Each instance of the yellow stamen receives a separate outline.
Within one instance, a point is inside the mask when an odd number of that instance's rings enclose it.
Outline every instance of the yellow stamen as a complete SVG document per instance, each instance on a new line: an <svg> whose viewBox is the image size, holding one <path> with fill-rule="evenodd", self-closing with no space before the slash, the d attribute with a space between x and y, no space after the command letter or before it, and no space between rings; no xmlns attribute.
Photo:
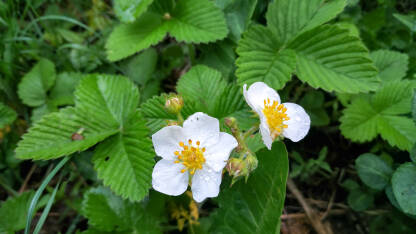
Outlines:
<svg viewBox="0 0 416 234"><path fill-rule="evenodd" d="M279 104L278 101L273 101L273 102L270 106L270 100L268 97L266 105L266 100L264 100L264 105L263 114L265 115L267 122L271 135L272 138L275 139L280 135L282 134L283 129L288 127L287 125L282 122L286 121L290 119L286 114L287 108L282 105L284 104Z"/></svg>
<svg viewBox="0 0 416 234"><path fill-rule="evenodd" d="M173 162L176 163L181 163L186 167L180 171L183 173L189 170L190 174L192 175L194 174L196 170L202 169L204 162L205 164L205 159L203 153L205 152L205 148L200 148L200 141L196 141L196 147L192 145L192 140L188 138L188 145L186 145L182 142L179 142L179 146L184 149L180 152L175 150L174 154L177 158L178 159Z"/></svg>

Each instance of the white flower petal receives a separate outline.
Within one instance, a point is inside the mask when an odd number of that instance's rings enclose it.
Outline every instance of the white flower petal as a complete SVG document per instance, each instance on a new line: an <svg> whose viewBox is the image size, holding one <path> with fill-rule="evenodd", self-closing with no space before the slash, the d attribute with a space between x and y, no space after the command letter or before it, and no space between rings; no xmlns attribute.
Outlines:
<svg viewBox="0 0 416 234"><path fill-rule="evenodd" d="M214 197L218 196L221 182L222 178L222 171L217 172L208 166L204 166L204 168L196 171L192 179L192 187L191 185L193 197L196 202L201 202L205 199L209 197Z"/></svg>
<svg viewBox="0 0 416 234"><path fill-rule="evenodd" d="M175 158L174 151L180 151L181 149L179 145L180 141L184 142L187 140L185 132L182 127L178 126L168 126L163 128L154 134L152 135L152 139L156 154L168 160L174 160Z"/></svg>
<svg viewBox="0 0 416 234"><path fill-rule="evenodd" d="M283 134L284 137L288 138L294 142L297 142L304 138L307 134L310 128L310 123L311 123L309 115L306 112L303 107L294 103L283 103L283 104L287 109L287 114L290 119L289 120L284 122L284 123L288 125L288 128L284 129Z"/></svg>
<svg viewBox="0 0 416 234"><path fill-rule="evenodd" d="M206 153L205 151L204 156L206 160L206 165L209 165L213 170L217 171L221 171L225 166L232 150L239 145L236 139L231 135L227 133L221 132L220 133L220 137L218 143L216 144L206 148Z"/></svg>
<svg viewBox="0 0 416 234"><path fill-rule="evenodd" d="M260 125L259 127L261 136L264 143L269 150L271 150L272 145L273 141L273 139L270 132L269 126L267 125L267 121L265 117L262 115L260 115Z"/></svg>
<svg viewBox="0 0 416 234"><path fill-rule="evenodd" d="M181 171L185 167L179 163L175 163L173 161L162 159L155 166L152 175L152 185L154 189L162 193L169 195L176 196L181 194L186 191L187 187L188 187L189 175L188 171L181 173Z"/></svg>
<svg viewBox="0 0 416 234"><path fill-rule="evenodd" d="M219 139L219 123L218 119L211 117L206 114L201 112L198 112L188 117L183 124L183 128L186 134L193 142L200 141L201 147L205 147L217 143Z"/></svg>
<svg viewBox="0 0 416 234"><path fill-rule="evenodd" d="M246 83L243 87L243 93L246 101L251 108L259 114L261 113L263 108L264 108L264 100L270 99L270 102L277 101L281 103L280 97L276 91L263 82L255 82L250 86L248 90L246 90Z"/></svg>

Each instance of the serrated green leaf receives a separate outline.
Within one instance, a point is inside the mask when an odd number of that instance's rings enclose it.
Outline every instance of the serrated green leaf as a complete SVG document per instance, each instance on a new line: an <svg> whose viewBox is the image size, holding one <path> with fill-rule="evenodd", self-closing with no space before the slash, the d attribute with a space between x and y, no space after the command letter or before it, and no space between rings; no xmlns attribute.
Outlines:
<svg viewBox="0 0 416 234"><path fill-rule="evenodd" d="M280 230L280 216L282 212L286 191L286 182L288 174L288 161L287 152L282 142L276 142L273 146L271 151L267 150L262 150L257 153L259 161L258 167L249 178L247 184L241 181L229 188L222 190L218 199L220 208L212 215L213 221L210 233L237 233L242 234L247 233L278 233Z"/></svg>
<svg viewBox="0 0 416 234"><path fill-rule="evenodd" d="M193 114L194 112L201 111L222 121L226 117L236 117L242 129L246 129L253 124L253 119L250 118L251 114L241 94L241 88L235 85L229 84L221 77L221 73L215 70L202 65L197 65L190 70L177 82L177 90L184 98L185 103L188 103L190 108L185 107L183 113L187 116Z"/></svg>
<svg viewBox="0 0 416 234"><path fill-rule="evenodd" d="M142 200L151 186L151 176L154 163L154 158L155 154L152 147L152 141L148 138L149 132L145 125L145 121L137 110L134 117L133 115L129 121L124 123L124 130L118 134L111 137L97 146L96 151L92 159L99 178L103 180L104 185L108 186L115 192L124 198L128 198L132 200Z"/></svg>
<svg viewBox="0 0 416 234"><path fill-rule="evenodd" d="M84 118L77 116L75 109L71 107L67 107L59 112L55 112L47 115L33 125L25 135L24 134L16 149L16 157L23 159L33 159L37 160L42 159L49 159L56 158L71 154L78 151L82 151L105 139L105 138L118 132L118 129L100 126L99 124ZM85 130L82 132L83 140L72 140L72 135L83 128Z"/></svg>
<svg viewBox="0 0 416 234"><path fill-rule="evenodd" d="M184 0L178 2L172 13L172 18L170 22L170 28L169 33L179 41L199 43L206 43L211 42L225 38L228 34L228 30L223 12L215 6L212 1L202 0Z"/></svg>
<svg viewBox="0 0 416 234"><path fill-rule="evenodd" d="M115 195L109 190L103 187L99 187L90 190L85 194L83 202L82 213L88 218L89 228L90 231L85 233L129 233L133 234L134 233L157 234L162 233L159 223L153 216L147 214L147 213L140 204L121 199L121 198Z"/></svg>
<svg viewBox="0 0 416 234"><path fill-rule="evenodd" d="M151 133L154 133L163 127L167 125L168 121L172 120L176 120L177 118L174 114L168 113L164 107L168 96L169 95L163 94L160 96L156 96L150 99L141 105L141 111L143 115L147 121L147 125L151 131Z"/></svg>
<svg viewBox="0 0 416 234"><path fill-rule="evenodd" d="M276 40L269 29L260 25L254 25L247 30L243 35L243 38L239 42L237 50L239 57L236 62L237 67L236 74L239 85L247 84L251 84L257 81L261 81L266 83L275 89L281 89L285 84L291 78L291 74L294 70L296 66L296 60L295 53L291 50L281 49L282 44Z"/></svg>
<svg viewBox="0 0 416 234"><path fill-rule="evenodd" d="M108 58L111 61L115 61L124 58L158 43L165 37L168 30L168 25L163 22L161 15L149 12L147 12L134 22L129 24L122 24L116 27L110 35L107 42L105 46Z"/></svg>
<svg viewBox="0 0 416 234"><path fill-rule="evenodd" d="M350 35L348 31L339 28L333 25L324 25L304 33L291 43L288 47L296 51L297 59L297 74L299 78L315 88L321 88L327 91L335 91L345 93L353 93L366 92L374 90L379 86L379 80L377 77L377 71L369 57L367 50L359 39Z"/></svg>
<svg viewBox="0 0 416 234"><path fill-rule="evenodd" d="M15 197L11 197L7 200L1 203L0 204L0 230L2 229L6 231L6 233L13 233L20 230L24 229L26 224L26 218L28 214L28 210L32 199L34 195L34 191L27 191ZM41 200L43 201L37 205L36 209L38 209L45 205L45 200Z"/></svg>
<svg viewBox="0 0 416 234"><path fill-rule="evenodd" d="M394 16L394 17L409 28L410 31L415 32L416 32L416 18L409 15L399 14L400 13L396 13L392 15Z"/></svg>
<svg viewBox="0 0 416 234"><path fill-rule="evenodd" d="M369 187L377 190L381 190L385 188L388 184L393 173L393 169L383 159L373 154L367 153L359 156L355 161L355 165L358 175L363 182Z"/></svg>
<svg viewBox="0 0 416 234"><path fill-rule="evenodd" d="M413 163L405 163L400 166L394 173L392 179L393 192L398 203L404 212L412 215L416 215L416 185L415 181L416 175L416 165Z"/></svg>
<svg viewBox="0 0 416 234"><path fill-rule="evenodd" d="M46 59L40 59L38 63L24 76L18 86L18 95L22 100L24 104L34 107L42 105L46 102L47 95L47 91L54 85L55 79L55 68L54 64L50 61Z"/></svg>
<svg viewBox="0 0 416 234"><path fill-rule="evenodd" d="M83 77L83 75L79 73L62 73L58 75L54 86L51 90L49 96L50 101L53 105L57 106L70 105L74 105L75 103L74 93L75 89L80 81Z"/></svg>
<svg viewBox="0 0 416 234"><path fill-rule="evenodd" d="M401 82L387 83L380 88L372 97L367 99L363 98L357 98L345 109L342 117L340 118L341 124L340 128L343 135L354 141L362 142L371 140L378 134L392 145L404 150L410 150L416 140L416 125L407 117L402 115L410 112L410 102L412 94L412 89L410 82L400 81Z"/></svg>
<svg viewBox="0 0 416 234"><path fill-rule="evenodd" d="M8 125L12 124L17 117L17 113L14 110L0 102L0 129L4 128L7 124Z"/></svg>
<svg viewBox="0 0 416 234"><path fill-rule="evenodd" d="M108 40L106 46L108 58L112 61L118 60L133 54L149 47L157 43L163 39L167 33L174 37L179 41L199 43L206 43L211 42L225 38L228 32L223 12L215 6L213 2L206 0L182 0L175 5L165 1L156 1L152 6L150 11L145 13L134 22L130 24L123 24L115 28Z"/></svg>
<svg viewBox="0 0 416 234"><path fill-rule="evenodd" d="M138 17L146 11L148 7L153 1L154 0L113 0L113 3L114 11L116 15L119 19L120 21L128 23L128 22L132 22Z"/></svg>
<svg viewBox="0 0 416 234"><path fill-rule="evenodd" d="M314 28L332 19L342 11L346 4L346 0L335 0L327 2L323 0L279 0L271 3L268 8L266 15L268 28L274 33L278 41L282 44L287 42L304 32Z"/></svg>
<svg viewBox="0 0 416 234"><path fill-rule="evenodd" d="M408 67L409 59L407 54L403 54L395 51L383 50L378 50L371 53L370 55L379 71L379 76L383 82L386 81L393 81L400 80L405 77Z"/></svg>

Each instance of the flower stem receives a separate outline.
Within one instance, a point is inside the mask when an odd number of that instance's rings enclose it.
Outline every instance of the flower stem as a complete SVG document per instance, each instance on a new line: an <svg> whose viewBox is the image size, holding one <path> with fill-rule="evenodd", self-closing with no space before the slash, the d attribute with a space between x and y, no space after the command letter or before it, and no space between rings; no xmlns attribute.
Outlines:
<svg viewBox="0 0 416 234"><path fill-rule="evenodd" d="M257 124L255 125L245 132L243 136L244 140L245 140L254 133L259 130L259 125Z"/></svg>

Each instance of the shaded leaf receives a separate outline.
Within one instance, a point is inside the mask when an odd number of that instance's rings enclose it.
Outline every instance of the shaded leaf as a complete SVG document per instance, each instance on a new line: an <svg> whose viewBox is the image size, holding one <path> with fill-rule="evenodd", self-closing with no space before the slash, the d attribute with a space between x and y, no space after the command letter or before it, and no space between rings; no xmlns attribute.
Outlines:
<svg viewBox="0 0 416 234"><path fill-rule="evenodd" d="M7 124L8 125L12 124L17 117L17 113L11 108L7 106L0 102L0 129L4 128Z"/></svg>
<svg viewBox="0 0 416 234"><path fill-rule="evenodd" d="M355 161L355 166L357 170L358 175L363 182L369 187L377 190L381 190L385 188L388 184L390 180L393 170L390 165L387 164L384 160L377 156L369 153L367 153L359 156Z"/></svg>
<svg viewBox="0 0 416 234"><path fill-rule="evenodd" d="M412 215L416 215L416 185L415 181L416 175L416 165L413 163L403 163L394 173L392 179L393 192L398 203L404 212Z"/></svg>

